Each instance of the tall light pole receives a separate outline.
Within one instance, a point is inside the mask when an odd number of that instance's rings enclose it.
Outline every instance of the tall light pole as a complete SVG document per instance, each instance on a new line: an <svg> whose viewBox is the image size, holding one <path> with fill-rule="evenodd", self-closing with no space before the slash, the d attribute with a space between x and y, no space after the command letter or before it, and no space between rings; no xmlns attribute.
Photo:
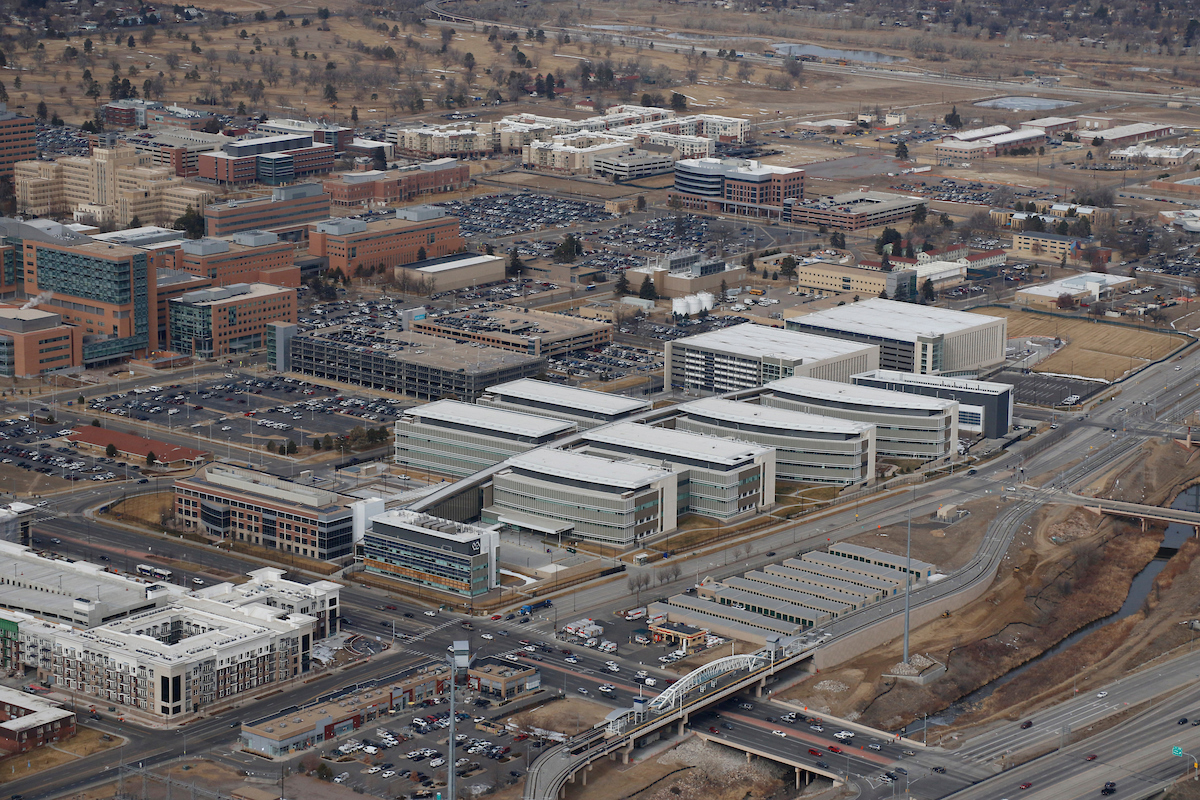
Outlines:
<svg viewBox="0 0 1200 800"><path fill-rule="evenodd" d="M912 505L915 501L915 491L916 487L914 484L907 516L906 571L906 582L904 612L903 660L906 666L909 662L910 609L911 575L911 529Z"/></svg>

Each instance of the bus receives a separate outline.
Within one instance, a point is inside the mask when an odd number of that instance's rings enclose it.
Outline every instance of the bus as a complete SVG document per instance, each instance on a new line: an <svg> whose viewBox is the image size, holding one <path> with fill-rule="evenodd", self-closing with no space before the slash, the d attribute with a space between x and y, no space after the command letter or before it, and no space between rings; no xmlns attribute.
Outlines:
<svg viewBox="0 0 1200 800"><path fill-rule="evenodd" d="M136 569L137 574L146 577L151 577L160 580L167 581L171 581L172 577L171 571L149 565L139 564Z"/></svg>

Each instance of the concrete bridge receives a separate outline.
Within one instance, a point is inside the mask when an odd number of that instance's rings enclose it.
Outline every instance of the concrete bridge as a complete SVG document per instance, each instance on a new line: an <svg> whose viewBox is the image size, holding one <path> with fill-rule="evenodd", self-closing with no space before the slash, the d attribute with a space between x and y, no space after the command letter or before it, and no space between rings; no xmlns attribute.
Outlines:
<svg viewBox="0 0 1200 800"><path fill-rule="evenodd" d="M1169 508L1098 498L1090 498L1071 494L1066 497L1081 503L1086 508L1099 514L1139 519L1144 530L1147 520L1156 520L1191 526L1200 537L1200 513Z"/></svg>
<svg viewBox="0 0 1200 800"><path fill-rule="evenodd" d="M748 764L754 756L767 759L793 767L795 774L795 787L797 791L810 783L814 774L822 775L831 779L835 788L843 785L843 778L831 769L817 767L813 764L805 763L787 755L767 751L747 743L701 731L695 731L695 735L705 742L712 742L745 752Z"/></svg>

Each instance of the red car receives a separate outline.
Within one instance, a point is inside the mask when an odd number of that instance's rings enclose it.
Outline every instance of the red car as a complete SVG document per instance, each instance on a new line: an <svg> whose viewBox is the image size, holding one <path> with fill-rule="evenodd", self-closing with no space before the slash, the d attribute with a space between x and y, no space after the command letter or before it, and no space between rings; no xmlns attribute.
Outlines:
<svg viewBox="0 0 1200 800"><path fill-rule="evenodd" d="M502 615L498 614L494 614L496 615L492 615L490 619L494 621L502 619Z"/></svg>
<svg viewBox="0 0 1200 800"><path fill-rule="evenodd" d="M1026 782L1022 784L1018 787L1022 790L1024 790L1032 787L1033 784L1030 782Z"/></svg>
<svg viewBox="0 0 1200 800"><path fill-rule="evenodd" d="M513 740L514 742L518 742L523 741L529 738L529 735L525 733L522 733L515 736Z"/></svg>
<svg viewBox="0 0 1200 800"><path fill-rule="evenodd" d="M710 733L715 734L719 734L719 730L714 726L710 726L709 731Z"/></svg>
<svg viewBox="0 0 1200 800"><path fill-rule="evenodd" d="M813 756L819 757L823 755L821 751L812 748L808 748L808 753Z"/></svg>
<svg viewBox="0 0 1200 800"><path fill-rule="evenodd" d="M1085 760L1091 762L1089 761L1093 761L1097 759L1097 755L1096 754L1092 754L1087 756Z"/></svg>
<svg viewBox="0 0 1200 800"><path fill-rule="evenodd" d="M843 750L839 747L835 745L832 745L828 747L829 752L836 754L842 754Z"/></svg>

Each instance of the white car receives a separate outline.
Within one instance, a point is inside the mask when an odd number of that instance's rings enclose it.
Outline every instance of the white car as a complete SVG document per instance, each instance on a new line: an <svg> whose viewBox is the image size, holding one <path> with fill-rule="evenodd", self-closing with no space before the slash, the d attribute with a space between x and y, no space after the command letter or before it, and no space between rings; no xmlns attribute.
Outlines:
<svg viewBox="0 0 1200 800"><path fill-rule="evenodd" d="M877 751L881 751L881 745L878 743L870 743L866 746L870 749Z"/></svg>
<svg viewBox="0 0 1200 800"><path fill-rule="evenodd" d="M231 426L222 426L220 429L221 431L226 432L232 430Z"/></svg>
<svg viewBox="0 0 1200 800"><path fill-rule="evenodd" d="M366 771L367 774L376 774L382 771L382 767L378 766L373 766Z"/></svg>
<svg viewBox="0 0 1200 800"><path fill-rule="evenodd" d="M446 764L446 759L442 758L437 758L429 762L429 766L432 768L438 768Z"/></svg>
<svg viewBox="0 0 1200 800"><path fill-rule="evenodd" d="M840 740L845 741L853 738L855 735L854 733L846 730L842 730L834 734L834 737Z"/></svg>
<svg viewBox="0 0 1200 800"><path fill-rule="evenodd" d="M394 777L397 773L393 770L387 770L382 773L381 777L387 779Z"/></svg>
<svg viewBox="0 0 1200 800"><path fill-rule="evenodd" d="M773 730L772 735L781 737L786 738L787 734L780 730Z"/></svg>
<svg viewBox="0 0 1200 800"><path fill-rule="evenodd" d="M427 616L431 617L435 617L437 616L437 612L433 610L428 610L422 613Z"/></svg>
<svg viewBox="0 0 1200 800"><path fill-rule="evenodd" d="M515 654L509 653L504 656L505 659L511 662L517 662L518 658Z"/></svg>
<svg viewBox="0 0 1200 800"><path fill-rule="evenodd" d="M1099 692L1096 696L1097 698L1102 699L1108 696L1108 692L1106 691L1101 691L1103 692Z"/></svg>
<svg viewBox="0 0 1200 800"><path fill-rule="evenodd" d="M489 641L494 639L493 635L489 633L482 633L481 638L485 640L489 640Z"/></svg>
<svg viewBox="0 0 1200 800"><path fill-rule="evenodd" d="M565 658L565 662L569 663L574 664L578 663L578 658L573 655Z"/></svg>

